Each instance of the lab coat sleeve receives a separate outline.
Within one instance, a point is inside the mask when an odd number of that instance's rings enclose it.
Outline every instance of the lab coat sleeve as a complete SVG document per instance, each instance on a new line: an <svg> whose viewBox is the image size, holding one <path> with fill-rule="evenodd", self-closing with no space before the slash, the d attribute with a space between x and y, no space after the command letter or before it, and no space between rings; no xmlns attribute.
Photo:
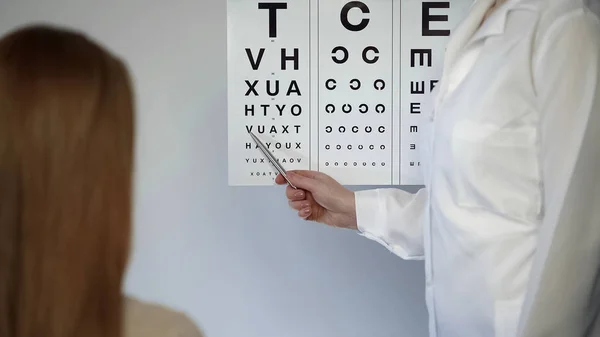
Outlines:
<svg viewBox="0 0 600 337"><path fill-rule="evenodd" d="M393 253L406 260L422 260L424 256L423 226L425 222L428 199L427 189L423 188L414 194L399 189L387 188L360 191L356 192L356 209L358 229L360 234L383 245Z"/></svg>
<svg viewBox="0 0 600 337"><path fill-rule="evenodd" d="M537 57L533 59L534 74L533 78L537 93L540 115L540 142L544 196L544 214L539 236L539 242L532 269L531 279L520 322L520 337L572 337L597 336L586 331L598 314L600 286L598 282L600 261L600 23L595 15L581 11L562 18L551 25L540 41Z"/></svg>

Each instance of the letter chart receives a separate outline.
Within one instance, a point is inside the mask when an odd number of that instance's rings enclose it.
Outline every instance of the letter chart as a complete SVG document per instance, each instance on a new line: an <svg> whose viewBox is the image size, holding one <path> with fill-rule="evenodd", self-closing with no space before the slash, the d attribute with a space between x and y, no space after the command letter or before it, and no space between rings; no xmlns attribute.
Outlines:
<svg viewBox="0 0 600 337"><path fill-rule="evenodd" d="M345 185L422 185L420 150L420 125L427 121L432 91L441 77L445 46L452 30L466 14L473 0L436 1L420 0L296 0L292 1L228 0L228 165L230 186L249 186L272 185L277 173L253 141L249 133L255 134L286 170L314 170L326 173Z"/></svg>

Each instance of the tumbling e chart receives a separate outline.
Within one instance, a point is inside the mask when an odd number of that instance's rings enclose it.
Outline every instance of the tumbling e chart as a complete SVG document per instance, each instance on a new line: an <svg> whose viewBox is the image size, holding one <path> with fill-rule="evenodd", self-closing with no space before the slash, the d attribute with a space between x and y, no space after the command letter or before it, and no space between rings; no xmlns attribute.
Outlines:
<svg viewBox="0 0 600 337"><path fill-rule="evenodd" d="M263 156L249 134L250 130L260 139L287 170L308 169L327 173L344 185L422 185L419 154L419 128L427 110L430 94L441 76L445 46L451 31L466 13L473 0L434 1L418 0L292 0L288 1L228 0L228 162L230 186L272 185L277 174Z"/></svg>

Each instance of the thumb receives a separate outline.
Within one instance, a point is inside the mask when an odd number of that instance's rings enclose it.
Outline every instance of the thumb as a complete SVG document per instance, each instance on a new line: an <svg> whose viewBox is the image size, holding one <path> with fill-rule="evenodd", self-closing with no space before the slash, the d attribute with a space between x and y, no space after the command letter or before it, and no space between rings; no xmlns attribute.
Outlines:
<svg viewBox="0 0 600 337"><path fill-rule="evenodd" d="M288 171L287 174L288 178L292 184L298 188L314 193L318 189L320 185L315 174L309 171Z"/></svg>

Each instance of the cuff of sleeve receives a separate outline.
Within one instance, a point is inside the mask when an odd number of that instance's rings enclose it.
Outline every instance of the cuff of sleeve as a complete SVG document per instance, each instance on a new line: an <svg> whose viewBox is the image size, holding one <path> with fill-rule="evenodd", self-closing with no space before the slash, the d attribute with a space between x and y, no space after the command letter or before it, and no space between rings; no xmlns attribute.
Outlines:
<svg viewBox="0 0 600 337"><path fill-rule="evenodd" d="M388 228L388 222L385 198L381 194L379 189L374 189L355 192L355 199L356 215L358 234L366 238L376 242L385 247L390 251L395 254L406 260L424 260L423 254L415 254L408 251L400 245L395 245L391 244L386 240Z"/></svg>
<svg viewBox="0 0 600 337"><path fill-rule="evenodd" d="M360 234L369 234L372 236L381 237L381 229L385 221L386 214L380 209L384 203L380 201L380 192L377 188L372 190L355 191L355 202L357 227Z"/></svg>

